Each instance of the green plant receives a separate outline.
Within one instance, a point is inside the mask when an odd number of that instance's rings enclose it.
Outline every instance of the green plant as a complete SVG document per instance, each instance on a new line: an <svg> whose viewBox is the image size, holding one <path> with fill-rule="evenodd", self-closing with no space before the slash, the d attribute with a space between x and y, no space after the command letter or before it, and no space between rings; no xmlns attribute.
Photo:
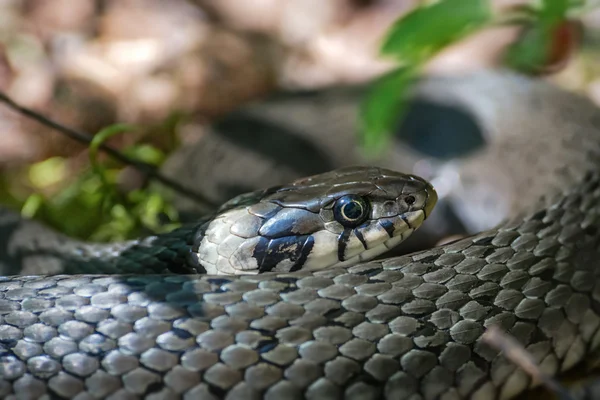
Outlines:
<svg viewBox="0 0 600 400"><path fill-rule="evenodd" d="M523 72L534 73L538 71L555 56L551 47L557 34L571 15L580 11L586 5L585 0L541 0L515 9L498 16L492 12L490 0L440 0L435 2L418 7L398 20L390 29L382 44L380 52L382 56L399 62L399 67L386 74L375 82L363 103L360 118L360 131L362 143L367 152L374 153L385 147L395 126L402 117L406 107L408 90L418 77L424 65L445 47L487 26L502 24L517 24L526 26L525 33L509 50L506 57L506 66Z"/></svg>
<svg viewBox="0 0 600 400"><path fill-rule="evenodd" d="M136 127L123 124L116 124L103 129L95 135L88 149L90 165L74 165L73 158L53 157L32 165L25 172L26 181L31 192L22 203L21 214L27 217L34 217L70 236L99 241L108 241L128 239L143 234L160 232L170 230L179 224L176 210L165 197L152 186L145 184L139 185L132 190L124 190L121 183L125 174L133 172L131 168L99 155L99 146L114 135L138 131ZM166 156L163 151L152 145L141 142L121 150L131 159L158 167L164 160ZM6 194L6 182L2 182L6 197L14 197Z"/></svg>

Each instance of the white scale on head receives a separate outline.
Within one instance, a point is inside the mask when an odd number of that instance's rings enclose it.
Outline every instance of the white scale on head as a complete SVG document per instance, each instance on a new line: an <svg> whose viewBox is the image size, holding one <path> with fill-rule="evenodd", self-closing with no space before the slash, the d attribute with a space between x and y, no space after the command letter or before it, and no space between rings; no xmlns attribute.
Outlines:
<svg viewBox="0 0 600 400"><path fill-rule="evenodd" d="M200 244L197 254L197 260L205 269L208 274L220 275L225 274L229 275L234 274L257 274L259 271L257 261L252 255L254 249L258 243L260 237L244 238L231 233L232 226L240 219L249 215L246 207L225 212L210 222L205 232L205 235Z"/></svg>

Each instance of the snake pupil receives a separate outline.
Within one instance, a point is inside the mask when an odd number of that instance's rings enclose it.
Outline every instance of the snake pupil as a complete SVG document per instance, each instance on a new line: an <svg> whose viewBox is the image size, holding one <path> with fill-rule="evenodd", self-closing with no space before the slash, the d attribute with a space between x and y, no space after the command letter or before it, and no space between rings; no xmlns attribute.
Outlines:
<svg viewBox="0 0 600 400"><path fill-rule="evenodd" d="M343 206L342 212L346 217L347 218L351 220L355 220L359 218L362 214L362 206L357 202L352 202Z"/></svg>
<svg viewBox="0 0 600 400"><path fill-rule="evenodd" d="M346 195L337 200L334 209L334 218L345 227L357 226L365 220L368 214L368 205L362 197L355 195Z"/></svg>

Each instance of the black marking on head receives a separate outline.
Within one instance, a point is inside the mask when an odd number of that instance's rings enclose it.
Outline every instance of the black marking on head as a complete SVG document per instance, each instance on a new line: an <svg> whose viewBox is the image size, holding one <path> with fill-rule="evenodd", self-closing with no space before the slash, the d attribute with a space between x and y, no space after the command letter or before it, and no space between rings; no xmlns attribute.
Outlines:
<svg viewBox="0 0 600 400"><path fill-rule="evenodd" d="M296 260L295 264L291 267L290 272L296 271L302 268L311 252L314 246L315 241L312 235L306 237L306 241L305 241L300 253L300 257Z"/></svg>
<svg viewBox="0 0 600 400"><path fill-rule="evenodd" d="M260 263L259 272L267 272L271 271L282 261L288 259L293 262L295 267L301 260L308 241L307 238L311 236L303 235L305 236L290 236L279 238L269 240L267 248L263 253L262 263ZM309 246L311 250L314 243L314 239ZM255 249L255 255L259 247L258 245ZM263 241L260 239L259 244ZM299 264L302 266L303 262Z"/></svg>
<svg viewBox="0 0 600 400"><path fill-rule="evenodd" d="M379 225L385 229L387 233L390 238L394 237L394 234L395 228L392 222L388 220L379 220Z"/></svg>
<svg viewBox="0 0 600 400"><path fill-rule="evenodd" d="M403 214L400 215L400 216L403 221L410 229L414 229L407 217Z"/></svg>
<svg viewBox="0 0 600 400"><path fill-rule="evenodd" d="M338 259L341 263L341 261L345 261L345 253L347 245L351 231L351 229L344 229L344 230L338 237Z"/></svg>
<svg viewBox="0 0 600 400"><path fill-rule="evenodd" d="M259 271L262 271L263 265L267 252L268 247L270 240L264 237L260 237L260 238L253 252L252 257L256 259Z"/></svg>
<svg viewBox="0 0 600 400"><path fill-rule="evenodd" d="M357 228L360 228L358 227L354 229L354 233L361 243L364 249L367 250L368 248L367 244L361 231Z"/></svg>
<svg viewBox="0 0 600 400"><path fill-rule="evenodd" d="M311 234L323 228L323 223L319 215L303 209L295 208L285 208L269 219L263 224L259 230L259 235L269 238L276 238L287 237L297 235L306 235Z"/></svg>

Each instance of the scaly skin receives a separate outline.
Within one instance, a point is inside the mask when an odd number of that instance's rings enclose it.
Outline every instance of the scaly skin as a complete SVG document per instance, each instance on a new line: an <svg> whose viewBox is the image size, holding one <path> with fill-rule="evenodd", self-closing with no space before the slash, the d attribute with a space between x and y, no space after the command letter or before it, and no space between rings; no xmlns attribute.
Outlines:
<svg viewBox="0 0 600 400"><path fill-rule="evenodd" d="M541 202L534 201L508 223L457 242L415 254L340 268L247 276L163 275L8 276L0 284L1 397L47 398L188 398L192 399L303 398L477 399L511 398L525 390L531 385L530 377L480 341L486 326L498 325L521 341L546 373L555 375L574 366L600 347L599 284L600 236L600 138L596 131L577 129L550 137L544 129L531 138L512 138L493 152L498 162L506 158L513 177L523 184L516 200L531 200L533 192L546 195ZM509 150L526 156L531 168L501 154ZM163 250L189 242L185 233L180 240L165 243ZM597 113L577 119L592 121ZM61 246L46 245L49 250L61 250ZM44 268L46 257L35 261ZM165 252L176 258L177 251Z"/></svg>
<svg viewBox="0 0 600 400"><path fill-rule="evenodd" d="M591 175L575 190L553 205L518 222L449 245L408 256L343 268L248 276L161 275L135 276L27 276L2 278L0 292L2 360L0 392L4 398L13 392L35 398L46 392L68 398L132 398L144 396L151 398L249 398L253 396L269 398L380 398L508 398L528 388L530 378L479 341L485 327L496 323L522 341L549 375L571 368L598 346L600 317L594 310L600 295L597 264L600 234L597 228L600 211L600 176Z"/></svg>

